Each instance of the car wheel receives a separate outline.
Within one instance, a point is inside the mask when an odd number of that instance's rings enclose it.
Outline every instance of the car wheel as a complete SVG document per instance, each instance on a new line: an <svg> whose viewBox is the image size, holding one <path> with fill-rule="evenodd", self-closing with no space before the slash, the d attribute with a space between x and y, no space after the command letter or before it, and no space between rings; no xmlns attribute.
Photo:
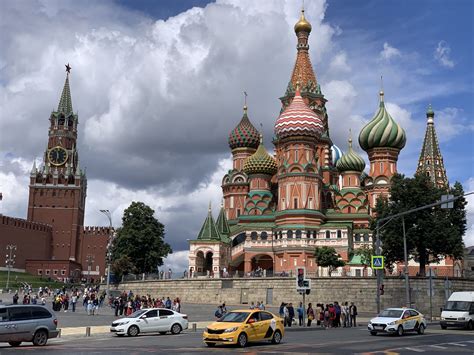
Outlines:
<svg viewBox="0 0 474 355"><path fill-rule="evenodd" d="M374 336L378 335L377 334L377 332L375 331L370 331L370 334Z"/></svg>
<svg viewBox="0 0 474 355"><path fill-rule="evenodd" d="M276 330L273 335L272 340L271 339L272 344L278 344L280 343L282 338L281 333L279 330Z"/></svg>
<svg viewBox="0 0 474 355"><path fill-rule="evenodd" d="M466 327L467 330L473 330L473 322L471 321L469 321Z"/></svg>
<svg viewBox="0 0 474 355"><path fill-rule="evenodd" d="M398 336L402 336L403 334L403 327L400 325L397 329L396 335Z"/></svg>
<svg viewBox="0 0 474 355"><path fill-rule="evenodd" d="M133 325L129 327L128 332L127 332L129 336L134 337L138 335L140 331L138 327L135 325Z"/></svg>
<svg viewBox="0 0 474 355"><path fill-rule="evenodd" d="M176 323L177 324L173 324L173 326L171 328L171 332L174 336L175 335L179 334L182 330L182 328L180 324Z"/></svg>
<svg viewBox="0 0 474 355"><path fill-rule="evenodd" d="M243 348L244 347L247 345L248 341L247 335L245 333L241 333L238 337L238 339L237 344L241 347Z"/></svg>
<svg viewBox="0 0 474 355"><path fill-rule="evenodd" d="M209 347L215 347L215 345L217 344L208 342L205 344Z"/></svg>
<svg viewBox="0 0 474 355"><path fill-rule="evenodd" d="M164 331L159 332L160 335L164 335L168 332Z"/></svg>
<svg viewBox="0 0 474 355"><path fill-rule="evenodd" d="M9 345L13 347L17 347L21 345L21 342L19 341L11 341L10 340Z"/></svg>
<svg viewBox="0 0 474 355"><path fill-rule="evenodd" d="M423 335L425 330L425 326L423 324L419 325L419 326L417 330L417 333L421 335Z"/></svg>
<svg viewBox="0 0 474 355"><path fill-rule="evenodd" d="M447 328L447 326L445 325L441 325L441 329L446 330Z"/></svg>
<svg viewBox="0 0 474 355"><path fill-rule="evenodd" d="M42 346L46 345L48 338L48 333L44 330L38 330L34 335L33 340L33 344L36 346Z"/></svg>

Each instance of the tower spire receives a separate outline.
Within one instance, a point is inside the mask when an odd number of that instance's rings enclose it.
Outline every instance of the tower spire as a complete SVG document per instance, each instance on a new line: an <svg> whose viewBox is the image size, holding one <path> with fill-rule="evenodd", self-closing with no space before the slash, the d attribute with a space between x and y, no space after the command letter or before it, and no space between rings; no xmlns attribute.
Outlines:
<svg viewBox="0 0 474 355"><path fill-rule="evenodd" d="M68 114L73 112L72 106L72 102L69 83L69 76L71 69L71 65L70 67L69 63L65 65L66 67L66 78L65 82L59 103L58 108L58 112L61 112L65 114Z"/></svg>
<svg viewBox="0 0 474 355"><path fill-rule="evenodd" d="M423 145L421 151L417 169L417 173L424 173L428 175L433 183L438 187L443 188L448 188L448 181L442 155L440 149L434 124L434 118L435 114L430 103L426 112L427 120L427 125Z"/></svg>

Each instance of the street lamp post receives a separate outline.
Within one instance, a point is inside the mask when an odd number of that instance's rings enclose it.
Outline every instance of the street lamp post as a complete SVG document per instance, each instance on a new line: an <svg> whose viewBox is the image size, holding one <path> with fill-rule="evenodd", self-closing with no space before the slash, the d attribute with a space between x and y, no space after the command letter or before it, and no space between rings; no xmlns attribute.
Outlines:
<svg viewBox="0 0 474 355"><path fill-rule="evenodd" d="M106 288L107 302L108 302L110 295L110 280L111 258L111 249L113 240L112 223L112 216L110 211L108 210L103 209L99 211L104 214L108 218L109 222L109 232L108 241L106 249L107 272L106 275L107 280L106 281Z"/></svg>
<svg viewBox="0 0 474 355"><path fill-rule="evenodd" d="M86 259L88 267L88 278L87 283L91 284L91 276L90 278L91 272L91 266L94 261L94 255L88 254L86 257Z"/></svg>
<svg viewBox="0 0 474 355"><path fill-rule="evenodd" d="M10 271L15 262L16 255L14 253L17 249L16 245L9 244L6 247L7 252L5 261L7 269L7 279L6 286L7 292L9 289Z"/></svg>

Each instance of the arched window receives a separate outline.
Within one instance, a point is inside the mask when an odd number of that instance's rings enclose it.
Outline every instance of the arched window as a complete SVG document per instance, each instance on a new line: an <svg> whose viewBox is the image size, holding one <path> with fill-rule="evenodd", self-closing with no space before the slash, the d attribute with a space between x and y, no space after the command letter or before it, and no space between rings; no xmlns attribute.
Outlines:
<svg viewBox="0 0 474 355"><path fill-rule="evenodd" d="M331 235L330 231L328 229L326 232L326 239L330 239Z"/></svg>
<svg viewBox="0 0 474 355"><path fill-rule="evenodd" d="M267 232L263 231L260 236L261 240L267 240L268 236Z"/></svg>
<svg viewBox="0 0 474 355"><path fill-rule="evenodd" d="M283 238L283 234L281 230L279 233L279 238L282 239Z"/></svg>
<svg viewBox="0 0 474 355"><path fill-rule="evenodd" d="M337 237L338 239L342 238L342 231L341 230L337 230Z"/></svg>
<svg viewBox="0 0 474 355"><path fill-rule="evenodd" d="M293 238L293 231L292 230L288 230L287 233L287 238L289 239Z"/></svg>
<svg viewBox="0 0 474 355"><path fill-rule="evenodd" d="M315 231L313 231L313 238L316 239L317 237L317 232Z"/></svg>
<svg viewBox="0 0 474 355"><path fill-rule="evenodd" d="M252 240L257 240L258 235L257 232L254 231L250 233L252 234L250 235Z"/></svg>
<svg viewBox="0 0 474 355"><path fill-rule="evenodd" d="M241 233L235 237L232 241L232 246L235 246L244 242L246 238L246 234L245 233Z"/></svg>
<svg viewBox="0 0 474 355"><path fill-rule="evenodd" d="M299 240L302 236L302 231L300 230L296 230L296 238L298 239L299 237Z"/></svg>
<svg viewBox="0 0 474 355"><path fill-rule="evenodd" d="M356 242L360 242L361 238L359 233L358 233L356 234L355 235L355 240Z"/></svg>
<svg viewBox="0 0 474 355"><path fill-rule="evenodd" d="M369 236L366 232L363 237L363 240L366 242L370 241L369 240Z"/></svg>

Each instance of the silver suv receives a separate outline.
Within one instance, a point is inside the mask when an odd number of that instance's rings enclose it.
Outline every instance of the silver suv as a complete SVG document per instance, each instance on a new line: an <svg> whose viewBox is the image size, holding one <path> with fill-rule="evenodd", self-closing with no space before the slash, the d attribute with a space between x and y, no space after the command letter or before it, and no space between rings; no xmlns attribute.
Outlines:
<svg viewBox="0 0 474 355"><path fill-rule="evenodd" d="M59 332L57 329L57 318L53 313L43 306L37 305L0 305L0 342L7 342L14 347L18 346L23 342L32 342L37 346L42 346L46 345L48 339L57 337Z"/></svg>

